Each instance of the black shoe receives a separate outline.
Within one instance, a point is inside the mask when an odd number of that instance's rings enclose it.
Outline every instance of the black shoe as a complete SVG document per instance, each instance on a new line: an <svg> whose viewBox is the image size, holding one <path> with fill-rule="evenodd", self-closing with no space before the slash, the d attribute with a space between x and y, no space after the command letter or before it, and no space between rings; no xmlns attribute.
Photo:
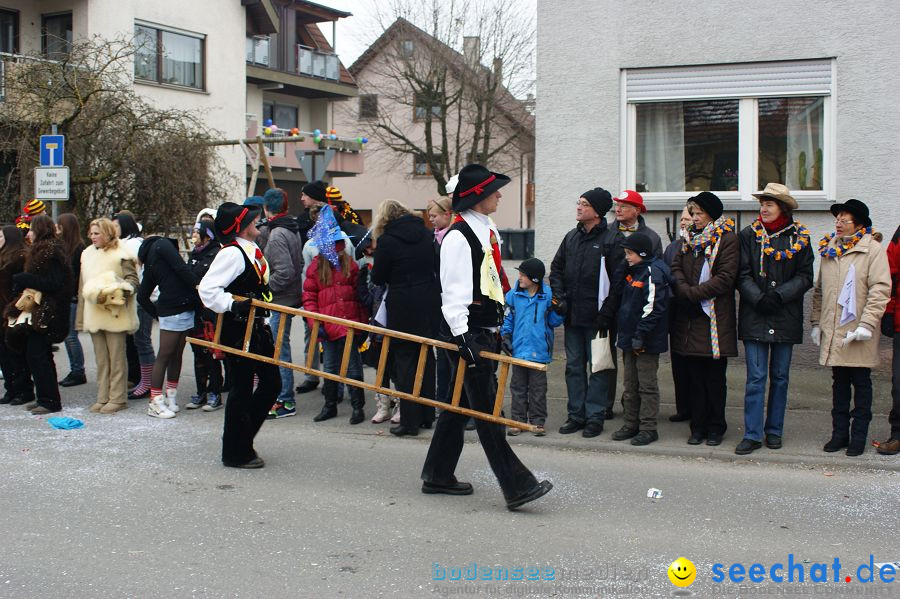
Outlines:
<svg viewBox="0 0 900 599"><path fill-rule="evenodd" d="M584 428L584 423L569 419L560 427L559 432L561 434L571 434L576 432Z"/></svg>
<svg viewBox="0 0 900 599"><path fill-rule="evenodd" d="M767 434L765 438L765 444L767 448L772 449L778 449L782 448L782 437L777 435L771 434Z"/></svg>
<svg viewBox="0 0 900 599"><path fill-rule="evenodd" d="M460 482L454 479L452 482L446 483L430 482L424 481L422 485L422 493L428 494L469 495L473 493L473 488L471 484L466 482Z"/></svg>
<svg viewBox="0 0 900 599"><path fill-rule="evenodd" d="M698 445L702 443L707 435L700 433L692 433L687 442L690 445Z"/></svg>
<svg viewBox="0 0 900 599"><path fill-rule="evenodd" d="M707 437L706 445L711 446L719 446L722 442L722 435L715 433L709 433Z"/></svg>
<svg viewBox="0 0 900 599"><path fill-rule="evenodd" d="M234 463L222 461L224 466L228 467L244 469L256 469L263 468L265 464L264 460L258 456L245 463L241 464Z"/></svg>
<svg viewBox="0 0 900 599"><path fill-rule="evenodd" d="M140 393L134 393L133 391L129 391L127 398L129 400L137 400L144 399L149 397L150 391L149 386L144 392Z"/></svg>
<svg viewBox="0 0 900 599"><path fill-rule="evenodd" d="M333 418L337 416L337 409L335 405L326 403L323 407L318 415L313 418L314 422L319 422L327 420Z"/></svg>
<svg viewBox="0 0 900 599"><path fill-rule="evenodd" d="M603 421L593 421L587 423L584 428L581 435L585 438L590 438L595 437L601 434L603 430Z"/></svg>
<svg viewBox="0 0 900 599"><path fill-rule="evenodd" d="M297 393L301 394L313 391L318 387L319 383L316 381L306 381L295 388Z"/></svg>
<svg viewBox="0 0 900 599"><path fill-rule="evenodd" d="M677 413L669 417L669 422L681 422L690 420L692 416L683 414Z"/></svg>
<svg viewBox="0 0 900 599"><path fill-rule="evenodd" d="M390 433L396 436L416 436L419 434L419 430L414 428L410 428L402 425L397 425L389 429Z"/></svg>
<svg viewBox="0 0 900 599"><path fill-rule="evenodd" d="M855 457L863 454L865 450L865 439L858 441L857 439L853 439L849 444L846 451L846 455L851 457Z"/></svg>
<svg viewBox="0 0 900 599"><path fill-rule="evenodd" d="M421 429L431 429L433 425L432 422L423 422L419 425Z"/></svg>
<svg viewBox="0 0 900 599"><path fill-rule="evenodd" d="M10 400L9 405L14 406L18 406L27 404L36 400L32 397L20 396L15 396Z"/></svg>
<svg viewBox="0 0 900 599"><path fill-rule="evenodd" d="M604 410L603 415L604 420L609 420L613 418L614 416L614 412L612 407L609 407Z"/></svg>
<svg viewBox="0 0 900 599"><path fill-rule="evenodd" d="M58 383L60 387L68 387L86 384L87 380L85 375L83 372L79 373L70 372L67 376Z"/></svg>
<svg viewBox="0 0 900 599"><path fill-rule="evenodd" d="M8 393L3 395L0 399L0 404L10 404L13 398L14 397L9 394Z"/></svg>
<svg viewBox="0 0 900 599"><path fill-rule="evenodd" d="M621 428L612 435L612 439L617 441L629 439L634 437L639 434L639 429L634 429L624 426Z"/></svg>
<svg viewBox="0 0 900 599"><path fill-rule="evenodd" d="M754 451L762 447L762 442L749 439L743 439L737 446L735 450L735 454L740 455L746 455L750 454Z"/></svg>
<svg viewBox="0 0 900 599"><path fill-rule="evenodd" d="M361 423L365 419L365 415L363 410L359 408L353 408L349 421L350 425L355 425Z"/></svg>
<svg viewBox="0 0 900 599"><path fill-rule="evenodd" d="M849 444L849 440L845 439L832 437L825 445L823 448L824 451L829 453L836 452L842 449L847 448Z"/></svg>
<svg viewBox="0 0 900 599"><path fill-rule="evenodd" d="M474 418L470 417L466 423L465 428L466 431L471 431L476 430L476 424Z"/></svg>
<svg viewBox="0 0 900 599"><path fill-rule="evenodd" d="M637 435L630 441L631 445L636 446L644 446L649 444L658 440L658 435L657 431L648 431L639 431Z"/></svg>
<svg viewBox="0 0 900 599"><path fill-rule="evenodd" d="M514 510L529 502L533 501L541 497L550 491L554 487L547 479L538 483L534 488L520 496L506 501L508 510Z"/></svg>

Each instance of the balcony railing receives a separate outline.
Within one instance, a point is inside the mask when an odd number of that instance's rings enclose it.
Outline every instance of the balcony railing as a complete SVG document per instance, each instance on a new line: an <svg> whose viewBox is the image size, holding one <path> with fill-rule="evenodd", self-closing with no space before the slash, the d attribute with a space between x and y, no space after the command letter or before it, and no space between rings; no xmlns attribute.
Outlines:
<svg viewBox="0 0 900 599"><path fill-rule="evenodd" d="M300 74L315 77L332 80L339 80L339 63L337 55L333 53L325 53L299 44L296 46L297 52L297 70Z"/></svg>

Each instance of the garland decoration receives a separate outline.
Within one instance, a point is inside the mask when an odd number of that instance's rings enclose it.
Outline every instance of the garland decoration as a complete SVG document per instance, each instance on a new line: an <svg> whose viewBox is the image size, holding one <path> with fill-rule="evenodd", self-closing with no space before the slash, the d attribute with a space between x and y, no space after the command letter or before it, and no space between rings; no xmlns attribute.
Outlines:
<svg viewBox="0 0 900 599"><path fill-rule="evenodd" d="M857 231L849 240L838 244L836 247L829 247L830 241L835 237L836 233L832 233L825 236L819 243L819 253L821 257L834 259L840 257L856 246L864 236L872 233L872 227L867 227Z"/></svg>
<svg viewBox="0 0 900 599"><path fill-rule="evenodd" d="M761 251L767 256L771 256L777 261L792 259L795 255L809 245L810 241L810 233L806 226L798 222L792 223L792 226L796 227L798 239L785 250L777 250L771 246L771 236L767 234L764 226L758 220L751 223L751 229L755 232L756 241L761 244Z"/></svg>

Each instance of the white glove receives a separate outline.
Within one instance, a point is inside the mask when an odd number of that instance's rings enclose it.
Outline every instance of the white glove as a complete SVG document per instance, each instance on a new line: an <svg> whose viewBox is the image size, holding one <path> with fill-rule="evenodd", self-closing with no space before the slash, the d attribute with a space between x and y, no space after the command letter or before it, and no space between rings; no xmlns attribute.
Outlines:
<svg viewBox="0 0 900 599"><path fill-rule="evenodd" d="M811 330L810 336L813 342L816 346L820 346L821 338L821 331L819 326L813 326Z"/></svg>
<svg viewBox="0 0 900 599"><path fill-rule="evenodd" d="M854 341L866 341L872 339L873 333L864 327L861 326L848 333L843 343L845 345L850 343Z"/></svg>

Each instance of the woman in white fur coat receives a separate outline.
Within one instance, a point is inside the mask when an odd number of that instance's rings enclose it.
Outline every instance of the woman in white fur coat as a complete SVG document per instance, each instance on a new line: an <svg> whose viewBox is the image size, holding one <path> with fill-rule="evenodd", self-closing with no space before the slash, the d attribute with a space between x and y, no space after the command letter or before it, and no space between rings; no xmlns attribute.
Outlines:
<svg viewBox="0 0 900 599"><path fill-rule="evenodd" d="M98 394L97 401L90 408L90 412L114 413L127 407L127 388L126 335L134 332L138 327L135 293L139 283L136 268L136 258L119 242L113 222L105 217L90 222L89 235L92 244L82 253L76 322L76 329L91 333L97 367Z"/></svg>

